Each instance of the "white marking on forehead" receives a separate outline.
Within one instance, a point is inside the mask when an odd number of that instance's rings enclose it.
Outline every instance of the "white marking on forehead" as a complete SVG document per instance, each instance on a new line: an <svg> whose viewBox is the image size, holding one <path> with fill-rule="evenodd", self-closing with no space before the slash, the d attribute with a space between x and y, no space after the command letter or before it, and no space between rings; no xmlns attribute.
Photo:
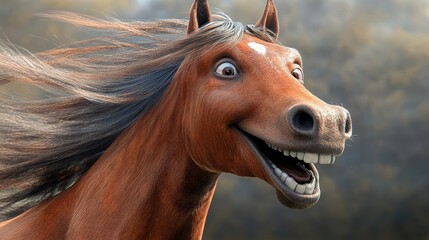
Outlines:
<svg viewBox="0 0 429 240"><path fill-rule="evenodd" d="M248 43L248 46L260 54L265 56L267 51L266 47L261 44L256 43L254 42L250 42L252 43Z"/></svg>

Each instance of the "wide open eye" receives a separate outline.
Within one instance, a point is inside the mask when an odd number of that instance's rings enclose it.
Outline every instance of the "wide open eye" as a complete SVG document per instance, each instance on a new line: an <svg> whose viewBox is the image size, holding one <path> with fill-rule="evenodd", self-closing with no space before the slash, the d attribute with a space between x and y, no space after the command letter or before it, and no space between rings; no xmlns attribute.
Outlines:
<svg viewBox="0 0 429 240"><path fill-rule="evenodd" d="M237 68L233 62L229 60L224 60L226 61L221 62L216 68L215 72L218 77L225 78L234 78L238 76L238 72Z"/></svg>
<svg viewBox="0 0 429 240"><path fill-rule="evenodd" d="M292 74L296 79L302 83L304 83L304 75L302 69L300 67L296 67L292 72Z"/></svg>

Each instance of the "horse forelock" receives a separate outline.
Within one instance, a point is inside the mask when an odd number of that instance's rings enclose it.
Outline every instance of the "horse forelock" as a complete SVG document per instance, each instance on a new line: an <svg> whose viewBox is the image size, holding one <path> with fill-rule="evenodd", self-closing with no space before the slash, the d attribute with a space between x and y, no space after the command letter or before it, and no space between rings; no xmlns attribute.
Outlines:
<svg viewBox="0 0 429 240"><path fill-rule="evenodd" d="M52 18L85 27L108 31L108 36L79 42L34 55L25 50L3 44L0 48L0 84L15 82L34 85L45 91L48 97L37 100L3 94L0 97L0 221L12 218L39 203L60 193L71 186L85 173L110 145L119 134L129 127L160 100L186 57L195 56L214 49L220 46L231 47L238 43L244 34L249 34L269 42L274 42L272 35L253 26L234 22L228 17L221 13L215 16L216 21L209 23L193 34L186 36L187 20L170 19L150 22L122 22L115 19L107 21L63 12L47 15Z"/></svg>

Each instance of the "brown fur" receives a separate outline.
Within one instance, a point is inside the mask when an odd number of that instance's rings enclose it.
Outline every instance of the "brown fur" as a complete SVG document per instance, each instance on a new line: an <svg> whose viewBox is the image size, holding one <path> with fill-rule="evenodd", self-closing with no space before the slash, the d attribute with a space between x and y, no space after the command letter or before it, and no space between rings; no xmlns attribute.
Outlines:
<svg viewBox="0 0 429 240"><path fill-rule="evenodd" d="M239 128L274 144L297 151L307 151L338 154L344 150L344 141L349 137L350 131L343 132L347 117L346 111L340 107L327 104L314 96L290 74L295 64L303 65L298 51L274 43L271 36L256 29L252 29L232 44L227 44L215 50L193 51L184 59L160 101L120 134L76 184L56 196L32 208L14 220L4 224L0 230L0 240L31 239L201 239L205 221L220 172L227 172L242 176L257 177L276 187L274 183L261 165L255 153L237 130ZM303 104L312 109L316 116L317 130L313 136L303 136L291 130L286 116L289 109ZM233 59L239 65L241 74L237 79L231 80L219 79L212 71L217 62L226 57ZM52 52L46 56L53 61L54 54L75 55L73 50L66 49ZM249 47L249 43L260 44L267 49L265 56ZM65 57L56 64L70 64ZM300 203L305 207L315 203L310 201Z"/></svg>

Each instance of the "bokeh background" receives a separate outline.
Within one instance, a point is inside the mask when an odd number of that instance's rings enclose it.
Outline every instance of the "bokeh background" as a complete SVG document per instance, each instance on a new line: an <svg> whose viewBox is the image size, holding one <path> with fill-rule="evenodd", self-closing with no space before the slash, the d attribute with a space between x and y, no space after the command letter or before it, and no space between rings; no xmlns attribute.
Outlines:
<svg viewBox="0 0 429 240"><path fill-rule="evenodd" d="M351 111L353 120L354 136L343 156L332 166L319 166L322 194L319 204L307 210L292 210L284 207L277 201L274 190L262 181L226 175L222 176L207 220L204 239L423 239L429 239L429 40L429 0L386 0L382 1L358 0L277 0L281 26L281 40L284 44L299 49L304 59L307 88L327 102L342 105ZM161 18L187 18L192 0L32 0L0 0L0 39L23 47L33 52L41 51L91 35L91 30L83 29L38 18L33 14L53 10L63 10L87 14L99 17L115 17L125 20L143 20ZM266 0L210 0L211 7L221 9L237 21L253 24L261 15ZM1 91L14 91L20 94L37 95L32 89L16 85L2 86Z"/></svg>

